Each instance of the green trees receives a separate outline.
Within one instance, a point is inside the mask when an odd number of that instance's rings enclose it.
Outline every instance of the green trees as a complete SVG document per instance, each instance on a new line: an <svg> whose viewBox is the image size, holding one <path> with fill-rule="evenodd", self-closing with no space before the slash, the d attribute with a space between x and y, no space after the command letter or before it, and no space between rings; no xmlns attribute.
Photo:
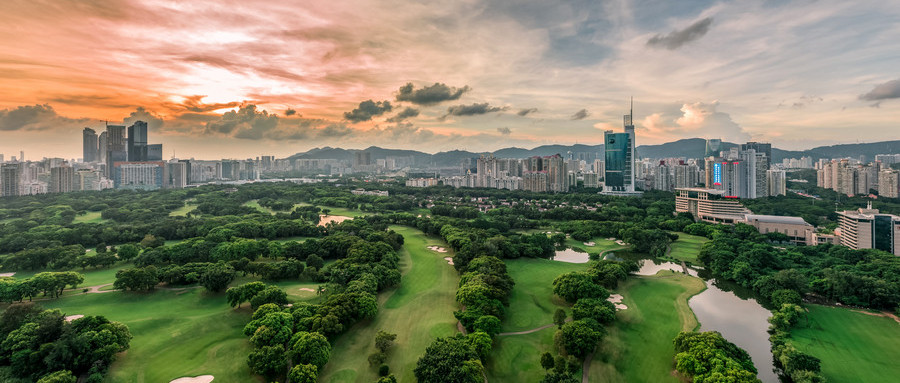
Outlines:
<svg viewBox="0 0 900 383"><path fill-rule="evenodd" d="M478 353L469 340L460 334L450 337L438 338L428 346L425 353L418 361L414 371L417 381L423 383L482 383L483 367Z"/></svg>
<svg viewBox="0 0 900 383"><path fill-rule="evenodd" d="M285 352L284 346L279 344L274 346L263 346L256 349L249 354L248 359L248 364L252 372L264 376L270 381L274 381L278 376L283 374L287 366L287 361L284 356Z"/></svg>
<svg viewBox="0 0 900 383"><path fill-rule="evenodd" d="M125 244L120 246L119 246L117 255L120 259L125 260L129 260L133 259L139 255L140 249L136 246L132 244Z"/></svg>
<svg viewBox="0 0 900 383"><path fill-rule="evenodd" d="M131 339L131 335L127 327L119 323L109 321L102 317L87 316L67 323L59 310L40 310L36 305L25 305L13 305L4 312L0 346L0 365L9 365L14 373L22 378L45 382L75 382L74 376L85 374L102 376L115 358L117 353L128 349Z"/></svg>
<svg viewBox="0 0 900 383"><path fill-rule="evenodd" d="M309 364L303 364L301 365L297 365L292 368L289 374L289 379L291 383L317 383L318 369L315 365Z"/></svg>
<svg viewBox="0 0 900 383"><path fill-rule="evenodd" d="M369 355L368 359L371 366L381 368L383 364L387 359L389 349L393 346L394 342L398 335L379 330L375 337L375 346L376 352ZM382 374L383 376L388 374Z"/></svg>
<svg viewBox="0 0 900 383"><path fill-rule="evenodd" d="M239 307L243 302L248 302L259 293L268 287L264 282L250 282L239 286L230 288L226 292L226 299L231 307Z"/></svg>
<svg viewBox="0 0 900 383"><path fill-rule="evenodd" d="M599 285L594 283L592 276L586 272L572 272L563 274L556 278L553 283L555 293L569 302L575 302L582 298L605 298L609 296L608 290Z"/></svg>
<svg viewBox="0 0 900 383"><path fill-rule="evenodd" d="M138 291L143 290L153 290L160 282L158 273L156 267L151 265L146 267L123 269L116 272L116 279L113 285L115 289Z"/></svg>
<svg viewBox="0 0 900 383"><path fill-rule="evenodd" d="M562 345L568 354L581 358L592 352L602 338L605 334L605 330L593 319L588 318L565 323L560 330L560 340Z"/></svg>
<svg viewBox="0 0 900 383"><path fill-rule="evenodd" d="M584 298L578 300L573 307L572 311L574 320L578 320L588 318L592 319L601 324L607 325L613 322L616 318L615 310L615 305L605 299L597 298Z"/></svg>
<svg viewBox="0 0 900 383"><path fill-rule="evenodd" d="M725 381L737 383L756 383L760 382L756 377L757 371L746 351L727 341L717 332L681 332L674 340L676 354L675 358L677 371L692 378L694 382L720 382Z"/></svg>
<svg viewBox="0 0 900 383"><path fill-rule="evenodd" d="M553 319L553 323L559 328L561 328L567 318L567 315L564 309L560 308L558 308L554 313Z"/></svg>
<svg viewBox="0 0 900 383"><path fill-rule="evenodd" d="M475 330L486 333L491 336L494 336L500 333L501 325L499 318L489 315L479 317L475 322L473 326Z"/></svg>
<svg viewBox="0 0 900 383"><path fill-rule="evenodd" d="M295 364L308 364L313 365L320 369L327 363L331 352L331 346L326 337L319 332L298 332L291 339L291 345L290 354Z"/></svg>
<svg viewBox="0 0 900 383"><path fill-rule="evenodd" d="M235 272L233 268L223 263L217 263L207 267L201 275L200 280L200 284L208 290L214 292L219 292L225 289L228 285L235 277Z"/></svg>

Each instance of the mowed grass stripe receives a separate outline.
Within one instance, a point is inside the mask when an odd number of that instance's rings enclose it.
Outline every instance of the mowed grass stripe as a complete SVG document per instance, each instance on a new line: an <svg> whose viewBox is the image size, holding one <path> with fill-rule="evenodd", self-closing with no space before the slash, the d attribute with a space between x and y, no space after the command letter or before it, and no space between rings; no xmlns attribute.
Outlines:
<svg viewBox="0 0 900 383"><path fill-rule="evenodd" d="M821 359L822 372L830 382L900 382L900 366L895 355L900 348L900 324L889 318L870 315L848 309L807 304L809 323L802 319L796 328L791 331L794 344L798 349Z"/></svg>

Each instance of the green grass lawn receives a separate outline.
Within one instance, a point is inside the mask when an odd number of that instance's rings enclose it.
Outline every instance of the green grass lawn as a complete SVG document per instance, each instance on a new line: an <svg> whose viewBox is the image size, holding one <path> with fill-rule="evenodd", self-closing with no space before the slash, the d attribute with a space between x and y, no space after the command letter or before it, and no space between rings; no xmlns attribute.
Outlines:
<svg viewBox="0 0 900 383"><path fill-rule="evenodd" d="M558 276L565 273L585 269L587 265L540 259L515 259L506 261L507 270L516 283L510 296L510 304L502 324L502 332L514 332L532 329L552 323L555 310L562 307L571 316L570 305L553 293L552 281ZM496 338L491 355L486 364L487 375L490 382L528 382L539 381L545 373L540 365L540 355L544 352L553 352L553 338L556 327L551 327L534 333L522 335L500 336Z"/></svg>
<svg viewBox="0 0 900 383"><path fill-rule="evenodd" d="M244 203L243 206L245 206L253 208L263 213L270 214L274 214L276 213L272 210L266 207L261 206L258 201L259 200L251 200L249 201Z"/></svg>
<svg viewBox="0 0 900 383"><path fill-rule="evenodd" d="M188 203L181 207L170 212L169 215L174 217L177 216L185 216L190 212L196 209L197 205Z"/></svg>
<svg viewBox="0 0 900 383"><path fill-rule="evenodd" d="M130 262L122 262L107 268L82 270L79 268L71 270L83 274L85 279L83 283L79 285L79 291L81 287L86 287L112 283L115 281L115 275L117 271L125 268L134 267ZM25 271L16 273L13 277L22 279L31 277L34 275L44 271Z"/></svg>
<svg viewBox="0 0 900 383"><path fill-rule="evenodd" d="M669 256L675 259L693 263L697 263L700 249L704 243L708 241L708 239L704 237L696 236L678 232L679 239L672 243Z"/></svg>
<svg viewBox="0 0 900 383"><path fill-rule="evenodd" d="M681 382L677 377L670 375L673 370L674 347L671 340L681 331L693 330L698 327L698 322L687 303L689 298L705 289L705 283L700 279L668 271L663 271L652 277L631 277L615 291L624 296L622 303L629 308L619 311L617 322L609 328L609 334L603 341L594 356L589 373L590 382Z"/></svg>
<svg viewBox="0 0 900 383"><path fill-rule="evenodd" d="M458 308L454 298L458 280L457 271L442 258L452 256L452 252L438 253L425 248L431 245L447 247L440 239L426 236L421 232L411 228L395 226L391 228L404 236L405 242L401 254L402 283L399 287L385 291L379 295L379 312L373 320L361 322L349 329L335 340L330 360L319 376L318 382L361 382L370 383L377 380L377 374L374 368L369 367L367 358L374 350L374 337L378 330L399 334L394 347L390 352L387 363L400 382L415 382L413 370L418 359L434 338L456 333L456 320L451 313ZM340 215L344 213L331 212Z"/></svg>
<svg viewBox="0 0 900 383"><path fill-rule="evenodd" d="M109 220L101 218L101 212L93 212L89 211L82 215L78 215L74 218L73 223L103 223Z"/></svg>
<svg viewBox="0 0 900 383"><path fill-rule="evenodd" d="M325 210L325 209L329 210L328 215L345 216L353 218L372 214L358 210L338 207L322 206L318 206L322 209Z"/></svg>
<svg viewBox="0 0 900 383"><path fill-rule="evenodd" d="M228 306L223 294L208 295L202 287L180 291L168 291L160 290L150 293L129 293L117 292L102 294L85 294L39 303L46 308L58 308L68 315L84 314L91 315L102 315L112 320L126 324L134 336L129 350L119 356L106 378L106 382L168 382L179 377L209 374L214 376L217 382L246 382L257 381L252 378L245 360L252 349L246 338L241 332L243 327L249 320L250 313L248 305L237 311Z"/></svg>
<svg viewBox="0 0 900 383"><path fill-rule="evenodd" d="M896 359L896 354L900 347L900 324L889 318L868 315L845 308L839 308L816 305L807 305L809 324L802 320L798 326L791 331L793 342L798 349L821 359L822 372L829 382L881 382L900 381L900 364Z"/></svg>
<svg viewBox="0 0 900 383"><path fill-rule="evenodd" d="M580 241L569 238L566 241L566 245L571 248L577 248L583 250L588 253L599 254L609 250L621 249L629 247L617 244L615 241L611 241L605 238L598 237L585 242ZM584 243L589 243L594 242L594 246L588 246Z"/></svg>

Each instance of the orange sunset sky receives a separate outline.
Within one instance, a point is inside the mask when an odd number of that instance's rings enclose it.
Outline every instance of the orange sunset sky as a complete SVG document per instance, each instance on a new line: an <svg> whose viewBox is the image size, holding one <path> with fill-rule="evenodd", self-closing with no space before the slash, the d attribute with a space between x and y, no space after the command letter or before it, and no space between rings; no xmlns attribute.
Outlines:
<svg viewBox="0 0 900 383"><path fill-rule="evenodd" d="M480 151L512 146L531 147L543 144L600 143L604 129L620 129L632 95L639 144L656 144L689 137L720 138L731 141L763 140L785 149L802 149L826 144L900 139L900 7L894 1L565 1L344 1L4 0L0 16L0 152L8 157L24 150L28 159L81 156L81 129L142 119L151 123L150 142L164 144L165 157L238 158L265 155L285 156L320 146L409 148L429 152L457 149Z"/></svg>

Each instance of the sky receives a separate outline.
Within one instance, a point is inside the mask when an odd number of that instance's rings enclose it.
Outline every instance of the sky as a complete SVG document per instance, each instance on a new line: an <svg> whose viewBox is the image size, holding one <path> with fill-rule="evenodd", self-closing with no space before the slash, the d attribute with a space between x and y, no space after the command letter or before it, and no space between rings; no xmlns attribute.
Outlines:
<svg viewBox="0 0 900 383"><path fill-rule="evenodd" d="M895 1L800 0L796 1L613 0L431 1L371 0L346 1L192 0L3 0L0 27L0 151L7 159L24 149L27 159L81 157L81 132L86 126L101 132L105 125L148 121L151 142L164 144L164 158L245 158L263 155L286 156L316 147L364 148L374 146L435 152L455 149L482 151L549 144L600 144L604 130L619 130L633 96L637 144L656 144L692 137L764 141L784 149L804 149L822 145L900 139L900 5Z"/></svg>

